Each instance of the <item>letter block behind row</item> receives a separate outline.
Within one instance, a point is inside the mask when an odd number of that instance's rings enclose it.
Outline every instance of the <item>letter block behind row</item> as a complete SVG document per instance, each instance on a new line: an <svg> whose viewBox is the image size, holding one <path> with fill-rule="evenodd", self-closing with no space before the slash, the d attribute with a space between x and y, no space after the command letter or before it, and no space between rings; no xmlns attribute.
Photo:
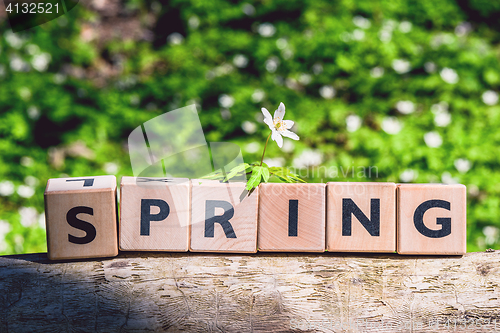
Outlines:
<svg viewBox="0 0 500 333"><path fill-rule="evenodd" d="M325 252L325 232L326 208L325 184L292 184L266 183L259 186L259 214L258 237L258 247L259 251L321 252Z"/></svg>
<svg viewBox="0 0 500 333"><path fill-rule="evenodd" d="M63 178L49 179L44 193L48 252L48 258L52 260L102 257L110 257L118 255L117 234L116 181L115 176L95 176L93 177Z"/></svg>
<svg viewBox="0 0 500 333"><path fill-rule="evenodd" d="M327 187L327 250L334 252L396 252L396 183L360 182L328 182Z"/></svg>
<svg viewBox="0 0 500 333"><path fill-rule="evenodd" d="M189 238L189 231L190 183L188 178L158 178L136 177L122 177L120 193L120 218L119 239L120 249L124 251L175 251L184 252L188 250Z"/></svg>
<svg viewBox="0 0 500 333"><path fill-rule="evenodd" d="M246 183L241 182L227 183L211 180L192 180L191 238L190 245L190 251L197 252L221 252L244 253L255 253L257 249L257 223L258 201L258 189L250 193L245 190Z"/></svg>
<svg viewBox="0 0 500 333"><path fill-rule="evenodd" d="M398 227L397 250L399 254L427 254L460 255L466 253L466 187L462 185L426 184L399 184L397 188L398 216Z"/></svg>

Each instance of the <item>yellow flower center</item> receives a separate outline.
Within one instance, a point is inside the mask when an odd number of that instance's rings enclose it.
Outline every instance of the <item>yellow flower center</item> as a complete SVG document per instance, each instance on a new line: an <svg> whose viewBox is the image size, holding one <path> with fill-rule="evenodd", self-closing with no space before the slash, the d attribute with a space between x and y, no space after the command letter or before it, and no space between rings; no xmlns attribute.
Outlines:
<svg viewBox="0 0 500 333"><path fill-rule="evenodd" d="M274 122L274 126L276 130L281 131L279 130L283 130L285 129L285 125L283 121L278 119L275 119Z"/></svg>

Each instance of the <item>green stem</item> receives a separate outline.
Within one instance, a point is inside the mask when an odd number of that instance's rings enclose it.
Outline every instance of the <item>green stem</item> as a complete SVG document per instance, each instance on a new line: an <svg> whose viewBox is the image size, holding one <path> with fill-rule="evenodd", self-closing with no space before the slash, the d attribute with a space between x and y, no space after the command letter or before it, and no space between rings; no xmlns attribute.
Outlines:
<svg viewBox="0 0 500 333"><path fill-rule="evenodd" d="M268 137L266 141L265 148L264 146L263 154L261 160L260 166L262 166L265 153L269 139L271 136L272 132L271 132Z"/></svg>

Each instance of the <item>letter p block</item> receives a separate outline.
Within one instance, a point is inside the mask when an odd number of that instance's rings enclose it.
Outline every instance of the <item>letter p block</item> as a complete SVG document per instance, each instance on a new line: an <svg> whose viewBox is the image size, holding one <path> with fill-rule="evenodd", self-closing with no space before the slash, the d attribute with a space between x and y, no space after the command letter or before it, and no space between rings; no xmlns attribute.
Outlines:
<svg viewBox="0 0 500 333"><path fill-rule="evenodd" d="M94 176L95 177L60 178L48 180L45 195L45 205L47 236L48 258L52 260L105 257L110 257L118 255L117 234L116 195L116 176Z"/></svg>

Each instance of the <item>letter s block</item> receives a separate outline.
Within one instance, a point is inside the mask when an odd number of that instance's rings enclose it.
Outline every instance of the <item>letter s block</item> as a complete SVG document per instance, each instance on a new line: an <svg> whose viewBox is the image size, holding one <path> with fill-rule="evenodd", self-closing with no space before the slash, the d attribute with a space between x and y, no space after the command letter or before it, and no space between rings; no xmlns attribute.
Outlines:
<svg viewBox="0 0 500 333"><path fill-rule="evenodd" d="M117 232L116 199L116 176L95 176L93 177L63 178L49 179L44 196L47 234L48 258L52 260L105 257L110 257L118 255Z"/></svg>
<svg viewBox="0 0 500 333"><path fill-rule="evenodd" d="M397 186L398 218L398 224L397 253L402 254L414 254L459 255L466 253L466 187L462 185L426 184L401 184Z"/></svg>

